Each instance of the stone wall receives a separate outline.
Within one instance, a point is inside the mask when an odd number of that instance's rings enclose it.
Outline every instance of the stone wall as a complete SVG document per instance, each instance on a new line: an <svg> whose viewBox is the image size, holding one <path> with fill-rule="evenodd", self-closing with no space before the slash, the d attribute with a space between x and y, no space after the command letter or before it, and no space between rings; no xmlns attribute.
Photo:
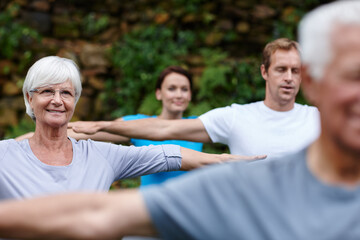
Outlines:
<svg viewBox="0 0 360 240"><path fill-rule="evenodd" d="M219 1L187 0L158 1L150 0L19 0L1 1L0 6L2 12L12 4L17 4L21 7L14 15L14 20L27 25L37 30L42 35L41 42L26 42L19 46L19 51L32 50L31 59L26 63L22 70L18 70L24 55L17 53L11 58L0 58L0 89L1 93L0 104L0 137L4 137L7 128L18 125L21 119L29 119L25 114L21 87L28 68L33 62L41 57L49 55L56 55L73 59L79 64L82 73L84 90L73 118L82 120L109 118L109 114L103 112L101 107L106 104L102 99L100 94L104 89L105 79L113 75L113 67L107 55L107 50L127 33L141 26L154 24L170 26L176 29L189 29L195 31L199 29L205 29L207 33L200 45L211 47L219 47L224 51L228 52L230 57L240 58L248 55L259 54L265 43L273 38L281 37L274 26L279 23L286 27L288 21L290 25L298 20L299 10L304 11L327 1L309 0L300 1L290 0L241 0L225 0ZM199 75L202 68L193 71Z"/></svg>

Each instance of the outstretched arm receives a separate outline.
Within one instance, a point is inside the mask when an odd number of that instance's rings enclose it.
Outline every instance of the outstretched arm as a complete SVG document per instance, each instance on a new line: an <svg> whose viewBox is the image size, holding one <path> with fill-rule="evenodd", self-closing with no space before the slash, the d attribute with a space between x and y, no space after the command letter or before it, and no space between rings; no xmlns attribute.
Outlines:
<svg viewBox="0 0 360 240"><path fill-rule="evenodd" d="M116 143L120 143L129 142L130 140L129 138L116 134L114 134L106 132L96 132L95 134L91 134L79 133L73 131L73 129L69 128L67 131L68 136L73 138L77 140L82 140L91 139L97 141L102 141Z"/></svg>
<svg viewBox="0 0 360 240"><path fill-rule="evenodd" d="M152 236L156 236L156 232L152 224L142 197L139 191L135 190L124 190L107 193L80 193L51 196L26 200L8 201L0 203L0 238L41 239L114 239L125 235Z"/></svg>
<svg viewBox="0 0 360 240"><path fill-rule="evenodd" d="M221 163L229 161L253 160L257 160L266 158L268 156L264 155L250 156L245 156L228 154L222 153L224 154L213 154L201 152L186 148L181 147L181 157L182 155L181 169L179 170L184 170L186 171L205 166L207 165Z"/></svg>
<svg viewBox="0 0 360 240"><path fill-rule="evenodd" d="M147 119L143 119L128 121L114 121L80 122L73 122L68 124L75 132L89 134L93 134L102 131L129 137L156 140L163 140L172 139L193 141L200 142L212 142L203 124L200 119L190 119L168 120L153 118L149 118Z"/></svg>
<svg viewBox="0 0 360 240"><path fill-rule="evenodd" d="M68 125L67 135L78 140L85 139L91 139L97 141L102 141L116 143L120 143L129 142L130 138L118 134L114 134L107 132L102 132L100 131L93 134L88 134L80 132L76 132L69 126ZM122 117L117 119L113 121L123 121ZM88 122L83 122L79 121L78 124L79 126L82 123L86 124Z"/></svg>

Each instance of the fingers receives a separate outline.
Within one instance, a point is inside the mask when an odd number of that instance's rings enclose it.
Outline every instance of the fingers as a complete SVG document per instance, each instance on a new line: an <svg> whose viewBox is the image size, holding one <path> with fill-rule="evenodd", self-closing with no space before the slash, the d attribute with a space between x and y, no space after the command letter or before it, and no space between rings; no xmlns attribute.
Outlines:
<svg viewBox="0 0 360 240"><path fill-rule="evenodd" d="M78 121L74 122L69 122L67 126L68 129L72 129L74 131L72 132L78 133L93 134L92 127L88 126L89 124L89 123L82 121Z"/></svg>
<svg viewBox="0 0 360 240"><path fill-rule="evenodd" d="M227 159L224 161L234 161L251 160L259 160L264 159L268 156L266 155L260 155L250 156L236 155L232 155L230 154L224 158Z"/></svg>
<svg viewBox="0 0 360 240"><path fill-rule="evenodd" d="M262 155L248 156L244 156L238 155L238 158L236 159L241 160L255 160L264 159L268 156L266 155Z"/></svg>
<svg viewBox="0 0 360 240"><path fill-rule="evenodd" d="M74 122L69 122L68 124L68 128L72 128L77 126L77 125L81 124L81 121L76 121Z"/></svg>
<svg viewBox="0 0 360 240"><path fill-rule="evenodd" d="M95 124L91 122L85 123L87 122L81 122L83 123L78 122L80 123L72 126L72 130L77 133L81 133L91 135L96 134L99 130Z"/></svg>
<svg viewBox="0 0 360 240"><path fill-rule="evenodd" d="M255 156L249 158L251 159L258 160L260 159L264 159L267 158L267 155L259 155Z"/></svg>

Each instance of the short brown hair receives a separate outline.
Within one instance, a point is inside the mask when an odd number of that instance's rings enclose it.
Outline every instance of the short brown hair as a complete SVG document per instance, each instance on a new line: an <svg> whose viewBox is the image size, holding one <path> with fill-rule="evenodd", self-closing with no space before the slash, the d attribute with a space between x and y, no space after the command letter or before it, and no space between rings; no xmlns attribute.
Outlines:
<svg viewBox="0 0 360 240"><path fill-rule="evenodd" d="M170 66L166 68L165 68L160 74L157 80L156 85L156 89L161 89L161 86L166 76L174 72L180 74L184 76L189 80L190 86L190 90L192 90L192 77L190 73L186 70L183 68L179 66Z"/></svg>
<svg viewBox="0 0 360 240"><path fill-rule="evenodd" d="M297 50L300 54L300 48L299 44L295 41L291 40L287 38L280 38L268 43L265 47L263 51L262 58L262 64L264 65L266 73L271 63L271 58L272 54L274 54L276 50L280 49L285 50L290 50L293 48Z"/></svg>

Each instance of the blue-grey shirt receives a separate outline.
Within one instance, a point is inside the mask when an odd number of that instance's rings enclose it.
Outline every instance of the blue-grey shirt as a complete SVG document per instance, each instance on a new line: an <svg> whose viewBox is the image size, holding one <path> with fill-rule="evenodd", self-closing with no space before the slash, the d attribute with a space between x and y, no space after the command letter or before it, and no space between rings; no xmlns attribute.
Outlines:
<svg viewBox="0 0 360 240"><path fill-rule="evenodd" d="M125 146L89 140L83 140L77 141L71 138L73 150L73 158L71 164L64 166L54 166L45 164L38 159L33 153L27 139L19 142L12 140L8 140L0 141L0 199L19 198L23 198L37 196L46 194L76 191L107 191L113 182L120 179L129 178L162 171L169 171L181 169L181 158L180 147L175 145L166 145L139 147L129 146Z"/></svg>
<svg viewBox="0 0 360 240"><path fill-rule="evenodd" d="M213 166L194 171L178 179L171 180L162 186L158 186L141 190L152 219L158 231L164 239L247 239L257 239L276 240L289 239L295 240L300 239L306 240L313 239L319 240L360 239L360 188L348 189L337 186L330 186L318 180L309 170L306 164L306 149L294 154L285 156L280 159L271 159L248 162L227 163L220 166Z"/></svg>

